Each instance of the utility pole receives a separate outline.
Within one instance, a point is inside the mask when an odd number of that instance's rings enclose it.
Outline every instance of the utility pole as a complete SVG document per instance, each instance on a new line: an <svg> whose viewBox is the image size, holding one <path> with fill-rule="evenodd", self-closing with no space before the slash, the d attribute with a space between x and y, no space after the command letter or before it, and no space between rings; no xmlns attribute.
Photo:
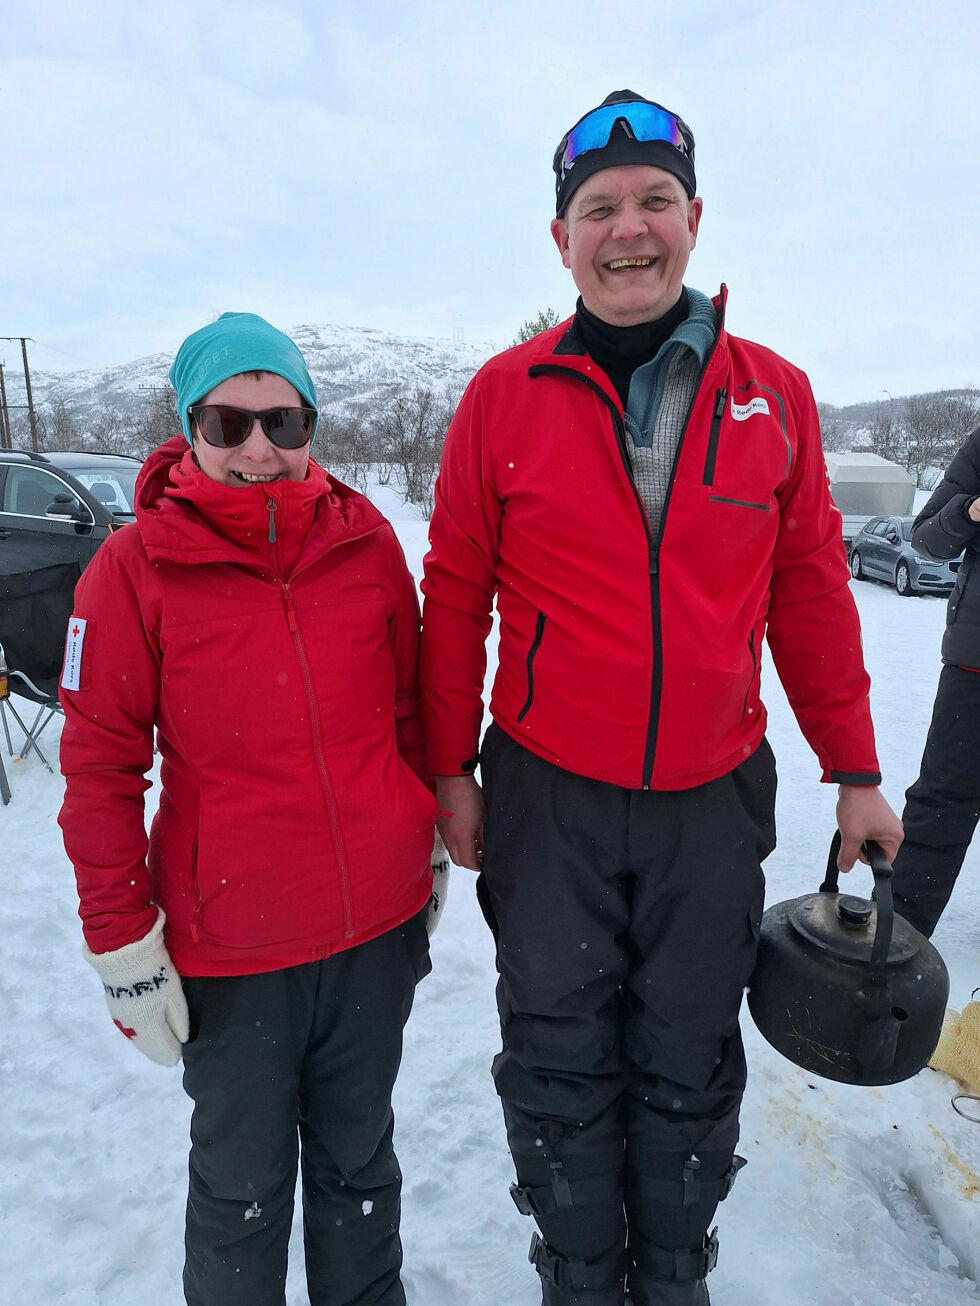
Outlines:
<svg viewBox="0 0 980 1306"><path fill-rule="evenodd" d="M0 337L0 340L14 341L19 340L21 345L24 370L27 401L31 432L32 448L34 452L38 452L38 437L36 413L33 404L26 347L27 339L34 343L33 338L13 337Z"/></svg>
<svg viewBox="0 0 980 1306"><path fill-rule="evenodd" d="M34 452L38 452L38 439L36 415L33 404L26 347L26 338L21 338L21 342L28 409L31 430L32 448Z"/></svg>
<svg viewBox="0 0 980 1306"><path fill-rule="evenodd" d="M7 402L3 370L4 365L0 363L0 447L7 449L13 449L9 412Z"/></svg>

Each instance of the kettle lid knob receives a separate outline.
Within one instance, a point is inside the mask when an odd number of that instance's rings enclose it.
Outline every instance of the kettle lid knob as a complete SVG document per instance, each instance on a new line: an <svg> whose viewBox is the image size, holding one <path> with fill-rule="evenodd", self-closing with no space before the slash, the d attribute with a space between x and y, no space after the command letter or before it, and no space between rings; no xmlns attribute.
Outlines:
<svg viewBox="0 0 980 1306"><path fill-rule="evenodd" d="M837 916L844 925L855 927L865 927L870 923L872 912L872 903L864 898L851 895L839 895L837 902Z"/></svg>

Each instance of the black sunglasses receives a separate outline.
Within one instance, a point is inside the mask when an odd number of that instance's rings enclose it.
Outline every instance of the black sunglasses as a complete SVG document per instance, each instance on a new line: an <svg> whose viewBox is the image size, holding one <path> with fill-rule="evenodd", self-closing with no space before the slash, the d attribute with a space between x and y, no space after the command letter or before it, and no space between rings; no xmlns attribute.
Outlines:
<svg viewBox="0 0 980 1306"><path fill-rule="evenodd" d="M311 440L318 411L307 407L280 407L259 411L252 411L226 405L193 405L188 410L189 416L197 425L202 437L209 445L219 448L235 448L246 441L256 420L271 443L282 449L299 449Z"/></svg>

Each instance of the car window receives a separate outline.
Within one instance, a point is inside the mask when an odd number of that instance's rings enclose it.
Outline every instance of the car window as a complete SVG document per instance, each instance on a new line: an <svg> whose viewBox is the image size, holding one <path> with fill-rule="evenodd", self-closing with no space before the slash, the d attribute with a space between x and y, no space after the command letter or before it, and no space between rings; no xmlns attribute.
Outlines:
<svg viewBox="0 0 980 1306"><path fill-rule="evenodd" d="M21 466L9 465L7 471L0 511L22 515L43 518L48 507L59 494L71 493L68 486L59 478L36 466ZM77 496L73 496L74 506L78 506L80 502Z"/></svg>
<svg viewBox="0 0 980 1306"><path fill-rule="evenodd" d="M913 521L903 521L901 525L902 535L903 539L907 541L911 540Z"/></svg>
<svg viewBox="0 0 980 1306"><path fill-rule="evenodd" d="M886 525L885 519L879 519L871 524L868 528L868 533L877 536L883 535Z"/></svg>
<svg viewBox="0 0 980 1306"><path fill-rule="evenodd" d="M136 478L139 468L134 466L133 470L114 468L110 469L78 470L73 472L74 478L111 512L131 514L135 511L133 506Z"/></svg>

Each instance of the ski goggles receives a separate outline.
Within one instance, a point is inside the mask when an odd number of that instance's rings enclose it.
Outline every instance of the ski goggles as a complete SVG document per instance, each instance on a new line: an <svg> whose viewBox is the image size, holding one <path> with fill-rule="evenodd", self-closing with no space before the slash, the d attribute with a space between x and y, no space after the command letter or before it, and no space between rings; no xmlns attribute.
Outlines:
<svg viewBox="0 0 980 1306"><path fill-rule="evenodd" d="M318 410L306 407L281 407L258 411L253 411L226 405L193 405L187 410L191 419L196 423L204 441L215 448L233 448L241 445L248 439L255 421L259 422L266 437L276 447L284 449L299 449L310 441L315 427Z"/></svg>
<svg viewBox="0 0 980 1306"><path fill-rule="evenodd" d="M644 101L633 101L602 106L592 111L571 128L559 145L554 158L554 170L563 174L582 154L608 146L614 125L622 119L635 140L645 142L662 141L672 146L685 156L693 157L693 136L682 120L659 105Z"/></svg>

